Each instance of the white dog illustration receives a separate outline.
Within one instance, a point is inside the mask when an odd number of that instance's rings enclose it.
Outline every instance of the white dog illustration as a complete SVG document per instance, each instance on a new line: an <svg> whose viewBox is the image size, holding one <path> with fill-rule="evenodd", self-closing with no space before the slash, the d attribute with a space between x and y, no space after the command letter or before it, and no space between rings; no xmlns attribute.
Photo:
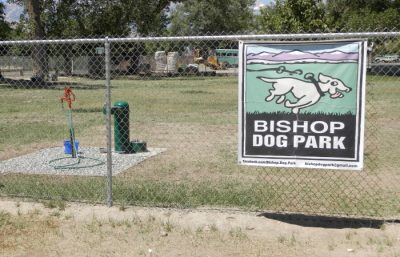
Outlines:
<svg viewBox="0 0 400 257"><path fill-rule="evenodd" d="M284 102L285 107L292 108L292 113L297 114L300 109L313 105L318 102L325 92L329 92L331 98L340 98L344 95L340 92L350 92L351 88L347 87L341 80L324 75L320 73L317 82L314 78L314 82L291 78L279 78L257 77L257 78L269 83L272 83L273 88L269 90L269 95L265 99L267 102L272 101L275 96L279 96L276 102L280 104L287 98L284 96L290 92L297 98L297 102L292 102L288 100Z"/></svg>

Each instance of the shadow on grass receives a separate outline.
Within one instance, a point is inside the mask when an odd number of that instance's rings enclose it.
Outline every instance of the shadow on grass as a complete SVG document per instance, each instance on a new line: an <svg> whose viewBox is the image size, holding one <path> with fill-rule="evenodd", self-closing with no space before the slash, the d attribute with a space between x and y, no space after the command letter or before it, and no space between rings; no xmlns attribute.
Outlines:
<svg viewBox="0 0 400 257"><path fill-rule="evenodd" d="M103 108L97 107L93 107L95 108L75 108L73 111L76 113L101 113L103 112Z"/></svg>
<svg viewBox="0 0 400 257"><path fill-rule="evenodd" d="M99 89L104 89L105 86L101 84L87 85L79 83L73 82L46 81L38 81L19 79L11 79L3 77L0 77L0 88L26 89L57 89L57 90L66 86L70 86L75 89L86 89L90 90Z"/></svg>
<svg viewBox="0 0 400 257"><path fill-rule="evenodd" d="M264 213L257 215L260 217L264 217L270 219L276 220L290 224L299 225L299 226L308 227L333 228L337 229L352 228L367 228L380 229L385 222L400 223L400 220L391 220L389 221L382 219L356 218L344 217L320 216L316 215L296 214L277 213Z"/></svg>

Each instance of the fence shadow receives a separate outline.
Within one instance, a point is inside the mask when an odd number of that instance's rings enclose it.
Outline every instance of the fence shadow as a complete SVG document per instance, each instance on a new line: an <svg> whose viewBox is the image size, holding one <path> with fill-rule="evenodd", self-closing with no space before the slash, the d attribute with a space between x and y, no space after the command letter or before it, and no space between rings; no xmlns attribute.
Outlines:
<svg viewBox="0 0 400 257"><path fill-rule="evenodd" d="M11 79L3 77L0 77L0 88L26 89L58 89L62 88L66 86L71 86L72 88L81 89L86 89L90 90L99 89L104 89L106 85L97 84L89 85L81 84L83 83L60 81L36 81L20 79Z"/></svg>
<svg viewBox="0 0 400 257"><path fill-rule="evenodd" d="M262 213L256 216L272 219L291 224L306 227L332 228L340 229L349 228L368 228L379 229L386 221L382 219L352 218L343 217L321 216L313 215L297 214L275 213ZM391 221L396 223L400 222L400 221L395 221Z"/></svg>

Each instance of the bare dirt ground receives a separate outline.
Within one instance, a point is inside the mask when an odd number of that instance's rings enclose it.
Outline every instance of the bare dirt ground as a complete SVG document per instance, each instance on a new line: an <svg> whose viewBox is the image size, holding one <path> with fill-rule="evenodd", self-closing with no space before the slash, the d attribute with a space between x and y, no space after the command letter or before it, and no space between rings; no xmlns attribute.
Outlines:
<svg viewBox="0 0 400 257"><path fill-rule="evenodd" d="M383 256L396 257L400 256L400 223L388 223L378 228L330 228L301 226L259 216L258 213L248 213L226 210L193 209L187 210L129 207L129 208L97 206L72 203L62 203L50 204L10 201L3 198L0 202L0 256L159 256L301 256L367 256Z"/></svg>

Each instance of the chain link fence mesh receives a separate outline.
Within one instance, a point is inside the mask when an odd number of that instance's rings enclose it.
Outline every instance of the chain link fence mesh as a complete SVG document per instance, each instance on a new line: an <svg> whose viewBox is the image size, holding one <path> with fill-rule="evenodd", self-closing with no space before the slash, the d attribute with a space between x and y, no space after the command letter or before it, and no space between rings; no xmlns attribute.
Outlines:
<svg viewBox="0 0 400 257"><path fill-rule="evenodd" d="M111 164L107 152L112 160L112 199L116 204L183 208L187 207L208 206L215 208L238 208L242 209L329 215L394 218L400 218L399 124L400 69L399 50L400 38L398 32L370 33L252 35L248 36L232 35L219 36L91 39L0 42L0 160L0 195L10 197L92 202L105 202L107 198L107 163ZM238 166L237 162L238 40L317 40L367 37L371 47L367 80L365 139L365 168L360 172L338 170L292 169ZM78 158L66 158L64 142L71 138L71 128L78 143ZM107 107L106 68L106 43L109 43L111 87L111 106ZM66 87L71 87L76 98L71 107L60 101ZM112 139L108 136L105 118L109 110L112 120ZM112 154L107 146L107 138L112 141Z"/></svg>

